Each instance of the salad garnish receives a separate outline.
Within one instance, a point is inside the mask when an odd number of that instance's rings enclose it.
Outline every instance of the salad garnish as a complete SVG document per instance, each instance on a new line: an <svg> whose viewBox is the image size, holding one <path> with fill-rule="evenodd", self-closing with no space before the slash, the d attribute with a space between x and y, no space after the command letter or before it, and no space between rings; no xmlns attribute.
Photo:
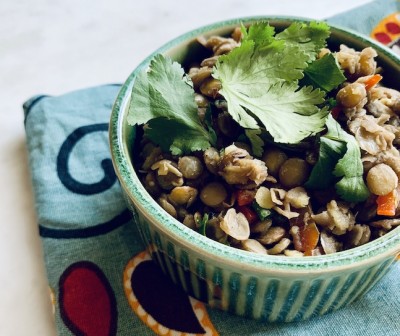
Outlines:
<svg viewBox="0 0 400 336"><path fill-rule="evenodd" d="M311 138L320 145L319 158L306 185L310 188L324 188L335 183L336 192L344 199L350 201L358 201L365 200L369 194L362 177L362 166L360 149L354 136L346 133L330 115L329 110L332 105L332 98L328 94L345 81L345 77L333 55L329 54L318 59L319 51L327 45L327 39L330 34L329 26L325 22L294 23L278 34L267 22L259 22L247 28L242 26L242 39L240 45L227 54L219 57L212 71L212 76L222 84L217 94L226 101L228 112L237 123L244 128L243 132L252 147L254 156L261 156L265 139L272 139L276 143L294 145ZM136 77L132 91L128 114L128 124L133 125L144 125L144 135L164 151L169 151L174 155L182 155L203 150L215 145L217 140L213 129L209 111L204 119L199 118L193 83L180 64L158 53L151 61L148 68Z"/></svg>

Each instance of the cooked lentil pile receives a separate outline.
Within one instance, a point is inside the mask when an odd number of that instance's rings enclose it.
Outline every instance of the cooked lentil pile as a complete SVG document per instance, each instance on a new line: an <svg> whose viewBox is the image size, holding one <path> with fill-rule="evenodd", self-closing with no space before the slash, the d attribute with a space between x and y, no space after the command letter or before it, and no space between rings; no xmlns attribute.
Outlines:
<svg viewBox="0 0 400 336"><path fill-rule="evenodd" d="M383 86L385 73L376 63L377 52L371 47L358 51L343 45L337 50L330 50L326 46L317 50L315 62L331 54L345 77L341 83L328 92L325 101L327 122L323 130L295 143L274 142L267 130L262 137L262 151L255 154L254 144L238 121L231 115L229 103L222 94L223 84L212 72L219 58L230 53L241 45L244 32L239 26L230 36L198 37L198 42L208 53L206 58L187 67L186 72L192 83L199 122L215 133L215 143L207 148L177 155L152 142L145 134L140 140L140 158L136 167L146 189L165 211L188 227L216 241L244 250L263 254L293 256L311 256L334 253L362 245L385 234L400 224L399 188L400 164L399 146L400 124L400 91ZM344 174L340 159L352 151L356 153L361 166L348 169L361 169L360 180L348 173L348 192L343 192L336 184ZM358 188L361 194L349 195ZM358 144L353 151L351 143ZM360 181L366 188L359 187ZM152 127L146 124L144 130Z"/></svg>

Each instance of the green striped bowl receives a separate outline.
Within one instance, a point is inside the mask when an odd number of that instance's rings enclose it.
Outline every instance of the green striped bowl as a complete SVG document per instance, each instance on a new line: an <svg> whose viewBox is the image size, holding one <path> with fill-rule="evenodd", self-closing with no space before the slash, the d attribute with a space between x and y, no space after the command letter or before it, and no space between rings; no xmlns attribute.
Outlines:
<svg viewBox="0 0 400 336"><path fill-rule="evenodd" d="M276 17L251 17L215 23L187 33L166 44L142 62L132 73L122 87L113 107L110 125L110 144L114 166L125 196L126 202L134 217L143 241L155 260L166 274L189 294L214 307L239 315L270 322L302 320L334 311L352 302L372 288L388 270L400 250L400 227L382 237L360 247L330 255L301 258L293 257L263 256L229 247L211 240L188 228L167 214L145 190L135 172L133 157L138 154L133 149L136 129L126 124L127 109L133 84L139 71L148 66L150 59L157 53L163 53L180 62L197 52L194 41L196 36L201 35L226 34L241 23L247 24L261 20L267 20L278 29L284 28L295 20L309 21L305 19ZM368 38L347 30L332 26L332 35L329 42L333 45L344 43L357 49L372 45L378 51L379 57L378 62L386 69L385 77L390 86L398 88L400 84L395 80L400 77L400 61L398 56Z"/></svg>

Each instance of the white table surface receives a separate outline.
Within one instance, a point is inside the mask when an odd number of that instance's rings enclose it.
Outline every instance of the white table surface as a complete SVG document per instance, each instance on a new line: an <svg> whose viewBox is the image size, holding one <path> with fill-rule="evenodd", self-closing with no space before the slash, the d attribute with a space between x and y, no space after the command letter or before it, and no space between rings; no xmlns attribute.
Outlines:
<svg viewBox="0 0 400 336"><path fill-rule="evenodd" d="M0 201L0 336L29 335L56 335L51 310L41 244L38 234L28 163L23 122L22 103L31 96L39 93L58 95L76 89L108 83L121 83L142 59L162 44L186 31L215 21L242 16L263 15L288 15L322 19L368 2L370 0L278 0L274 1L236 0L171 1L153 0L138 1L120 0L115 1L73 0L62 1L58 0L0 0L0 9Z"/></svg>

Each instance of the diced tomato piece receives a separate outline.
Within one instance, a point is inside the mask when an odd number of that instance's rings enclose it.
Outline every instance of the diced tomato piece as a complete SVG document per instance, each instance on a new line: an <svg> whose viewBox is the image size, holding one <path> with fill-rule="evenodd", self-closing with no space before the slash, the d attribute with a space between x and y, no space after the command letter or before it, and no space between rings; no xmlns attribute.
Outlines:
<svg viewBox="0 0 400 336"><path fill-rule="evenodd" d="M257 213L247 206L239 206L237 209L237 211L242 213L246 218L249 223L250 224L254 224L258 219Z"/></svg>
<svg viewBox="0 0 400 336"><path fill-rule="evenodd" d="M255 192L256 191L243 189L244 190L239 190L236 192L236 196L237 204L240 206L249 205L254 200L255 196Z"/></svg>
<svg viewBox="0 0 400 336"><path fill-rule="evenodd" d="M339 116L342 110L341 107L337 106L336 106L332 108L330 112L332 116L334 119L338 119Z"/></svg>

